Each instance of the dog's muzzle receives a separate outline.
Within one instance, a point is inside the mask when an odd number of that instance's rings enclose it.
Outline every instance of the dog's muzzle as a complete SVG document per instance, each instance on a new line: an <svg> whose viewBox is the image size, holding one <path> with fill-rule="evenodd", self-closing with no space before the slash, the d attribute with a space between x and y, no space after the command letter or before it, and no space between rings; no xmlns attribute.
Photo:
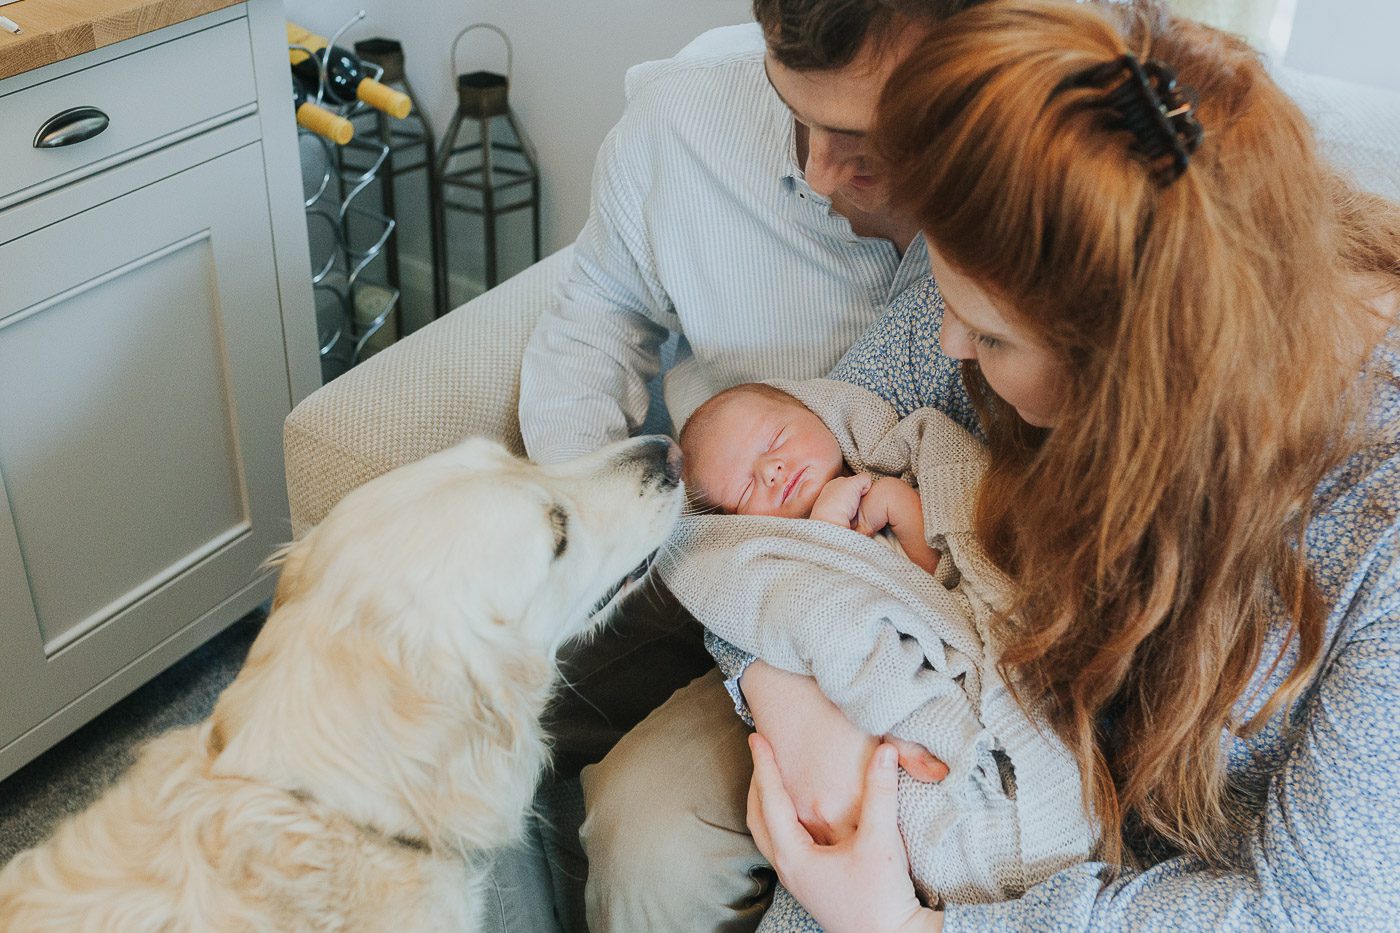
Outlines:
<svg viewBox="0 0 1400 933"><path fill-rule="evenodd" d="M679 446L668 437L658 435L643 438L641 443L620 462L621 467L638 466L642 469L645 480L663 490L673 489L681 483L682 469L682 458Z"/></svg>
<svg viewBox="0 0 1400 933"><path fill-rule="evenodd" d="M658 552L654 551L640 563L602 597L598 601L587 615L591 619L596 617L637 588L647 575L656 559Z"/></svg>

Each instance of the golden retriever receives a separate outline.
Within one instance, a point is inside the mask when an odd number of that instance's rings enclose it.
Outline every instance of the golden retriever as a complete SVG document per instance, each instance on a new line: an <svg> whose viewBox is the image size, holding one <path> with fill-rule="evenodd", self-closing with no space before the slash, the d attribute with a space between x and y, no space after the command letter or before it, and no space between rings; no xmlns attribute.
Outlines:
<svg viewBox="0 0 1400 933"><path fill-rule="evenodd" d="M494 442L474 439L373 480L347 496L311 534L285 550L273 609L242 670L204 723L171 732L149 743L132 769L91 808L64 823L44 846L18 855L0 875L0 928L6 931L311 930L473 930L478 923L481 853L515 839L548 754L538 718L554 685L554 655L563 642L601 623L654 551L662 545L682 505L678 452L665 438L640 438L560 466L541 467L513 458Z"/></svg>

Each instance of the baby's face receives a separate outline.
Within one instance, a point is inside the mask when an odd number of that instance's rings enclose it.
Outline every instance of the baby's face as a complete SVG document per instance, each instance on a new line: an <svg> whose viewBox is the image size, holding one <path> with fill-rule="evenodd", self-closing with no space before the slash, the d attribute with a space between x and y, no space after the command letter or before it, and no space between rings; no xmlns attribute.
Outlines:
<svg viewBox="0 0 1400 933"><path fill-rule="evenodd" d="M750 394L740 394L724 401L684 455L691 460L688 472L704 497L726 513L807 518L824 484L843 473L845 466L837 440L816 415L795 400L786 402Z"/></svg>

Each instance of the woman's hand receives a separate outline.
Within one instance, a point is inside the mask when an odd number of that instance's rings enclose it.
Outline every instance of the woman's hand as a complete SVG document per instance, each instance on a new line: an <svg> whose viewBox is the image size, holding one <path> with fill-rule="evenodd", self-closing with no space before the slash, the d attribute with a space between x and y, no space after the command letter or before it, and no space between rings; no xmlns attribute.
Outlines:
<svg viewBox="0 0 1400 933"><path fill-rule="evenodd" d="M948 767L921 744L903 739L887 734L880 741L893 745L898 753L898 765L914 780L924 783L935 783L943 780L949 773Z"/></svg>
<svg viewBox="0 0 1400 933"><path fill-rule="evenodd" d="M742 674L741 687L759 732L766 737L765 747L775 754L791 807L811 838L828 845L846 838L855 831L865 769L879 741L853 726L843 713L822 692L814 679L776 669L757 660Z"/></svg>
<svg viewBox="0 0 1400 933"><path fill-rule="evenodd" d="M870 758L855 834L833 845L820 845L802 826L786 791L769 743L756 733L748 739L755 764L748 799L748 826L760 851L767 857L784 885L828 933L940 933L943 914L920 906L910 879L907 855L896 821L897 753L892 745L881 745Z"/></svg>
<svg viewBox="0 0 1400 933"><path fill-rule="evenodd" d="M880 741L855 727L823 693L813 678L779 670L759 660L752 663L741 677L741 688L760 734L764 736L776 760L791 803L803 827L818 842L827 846L845 839L855 831L867 764ZM948 773L947 767L920 744L886 736L899 750L899 764L917 781L932 782L942 780Z"/></svg>

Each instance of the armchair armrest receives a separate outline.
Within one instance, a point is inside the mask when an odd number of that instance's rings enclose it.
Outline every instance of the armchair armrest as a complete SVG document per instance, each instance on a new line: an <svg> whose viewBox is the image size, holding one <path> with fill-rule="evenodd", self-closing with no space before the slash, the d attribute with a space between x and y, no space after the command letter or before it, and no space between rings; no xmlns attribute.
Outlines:
<svg viewBox="0 0 1400 933"><path fill-rule="evenodd" d="M293 533L298 538L316 524L347 492L376 476L474 435L492 436L520 455L524 452L518 424L519 375L521 359L541 311L557 300L555 286L569 270L572 249L567 247L411 335L314 392L294 408L284 423L286 471Z"/></svg>

